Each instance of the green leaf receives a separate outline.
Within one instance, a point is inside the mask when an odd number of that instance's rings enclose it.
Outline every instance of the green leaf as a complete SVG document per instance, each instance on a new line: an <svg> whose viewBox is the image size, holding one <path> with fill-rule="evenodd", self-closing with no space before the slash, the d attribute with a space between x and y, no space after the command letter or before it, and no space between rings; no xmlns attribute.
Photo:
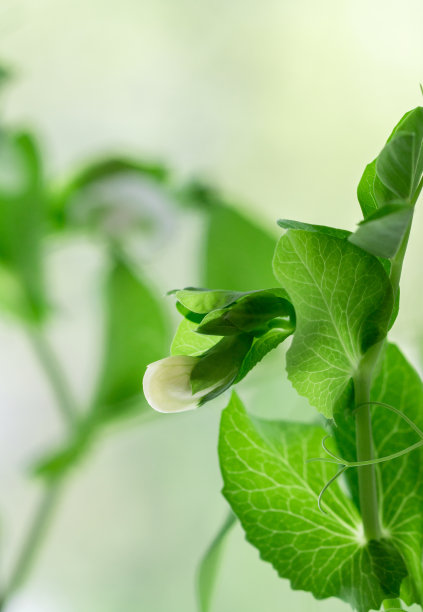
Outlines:
<svg viewBox="0 0 423 612"><path fill-rule="evenodd" d="M376 160L372 160L374 161L367 165L357 188L357 195L363 215L365 219L376 211L379 206L376 196L377 189L375 189L375 182L381 184L376 175Z"/></svg>
<svg viewBox="0 0 423 612"><path fill-rule="evenodd" d="M251 347L245 357L234 383L235 385L242 380L265 356L269 352L275 348L292 334L294 330L294 328L288 325L286 329L280 329L276 328L269 331L262 336L255 338Z"/></svg>
<svg viewBox="0 0 423 612"><path fill-rule="evenodd" d="M383 182L396 196L405 200L409 201L413 192L415 173L415 169L413 168L414 144L415 138L413 134L399 134L384 147L377 160L376 165L376 172Z"/></svg>
<svg viewBox="0 0 423 612"><path fill-rule="evenodd" d="M237 376L243 362L253 342L253 336L246 334L224 337L204 354L199 361L193 368L190 379L193 394L206 389L211 389L211 391L201 398L200 405L201 405L219 395L233 384Z"/></svg>
<svg viewBox="0 0 423 612"><path fill-rule="evenodd" d="M410 191L406 185L416 185L417 177L421 171L422 164L423 120L423 110L420 106L404 115L391 134L381 154L366 167L358 187L357 193L361 208L365 219L379 208L397 200L400 192L405 194ZM414 134L414 140L412 146L412 158L410 158L410 150L402 150L407 144L410 134ZM399 135L399 142L391 144ZM407 170L406 166L407 159L410 164ZM411 203L411 199L405 199ZM396 184L399 179L399 185Z"/></svg>
<svg viewBox="0 0 423 612"><path fill-rule="evenodd" d="M202 354L211 348L220 341L221 337L217 336L207 336L200 334L195 331L198 324L187 319L183 319L178 326L176 333L172 342L170 351L171 355L186 355L197 356Z"/></svg>
<svg viewBox="0 0 423 612"><path fill-rule="evenodd" d="M308 231L321 233L338 238L345 239L351 235L351 231L326 226L311 224L286 219L282 219L277 222L279 226L285 229L296 229Z"/></svg>
<svg viewBox="0 0 423 612"><path fill-rule="evenodd" d="M147 364L163 357L167 350L168 337L166 321L159 301L140 277L124 260L119 259L113 265L109 272L106 284L105 298L106 302L106 322L104 356L99 379L93 403L97 418L104 420L125 415L130 408L143 406L144 402L141 387L142 376Z"/></svg>
<svg viewBox="0 0 423 612"><path fill-rule="evenodd" d="M197 582L199 605L200 612L209 612L211 608L211 602L224 545L229 532L236 522L236 519L232 512L230 512L212 542L205 554L200 564L198 574Z"/></svg>
<svg viewBox="0 0 423 612"><path fill-rule="evenodd" d="M271 265L276 238L233 208L217 204L207 207L208 220L205 256L205 260L201 270L204 270L203 285L210 287L230 287L235 290L244 291L255 289L271 288L275 285Z"/></svg>
<svg viewBox="0 0 423 612"><path fill-rule="evenodd" d="M419 449L393 460L376 465L380 485L379 504L381 509L383 529L388 533L405 559L410 577L407 581L406 592L401 597L408 603L423 603L423 574L421 562L422 553L423 513L423 451ZM423 386L419 376L395 345L390 344L386 347L381 368L373 384L371 395L372 401L384 402L400 410L412 420L423 431ZM381 406L373 406L372 411L373 436L377 457L385 456L402 450L419 440L417 434L396 414ZM349 412L342 411L336 414L336 422L338 426L334 429L334 434L341 456L347 460L356 461L355 440L355 421ZM356 470L348 470L347 474L350 490L357 506L359 505L357 474Z"/></svg>
<svg viewBox="0 0 423 612"><path fill-rule="evenodd" d="M295 321L295 314L286 292L280 289L272 289L251 293L242 297L234 304L224 309L215 310L206 315L197 328L198 333L213 335L232 335L244 332L250 333L266 331L270 322L274 319L280 317L288 317Z"/></svg>
<svg viewBox="0 0 423 612"><path fill-rule="evenodd" d="M413 205L394 204L388 204L377 210L360 224L356 232L349 237L350 242L370 253L378 257L391 258L395 256L404 238L412 219L413 213Z"/></svg>
<svg viewBox="0 0 423 612"><path fill-rule="evenodd" d="M325 515L318 508L317 501L319 493L325 484L336 472L336 465L320 462L306 463L306 459L321 455L321 439L326 433L321 427L300 423L262 421L248 417L238 397L234 393L230 402L222 415L219 443L219 458L224 481L223 493L245 530L247 540L259 550L262 559L271 563L281 577L289 579L293 589L310 591L317 599L337 597L349 603L360 612L379 608L384 599L398 597L401 581L407 573L402 559L389 539L366 543L363 538L360 518L354 505L335 482L325 493Z"/></svg>
<svg viewBox="0 0 423 612"><path fill-rule="evenodd" d="M44 231L45 213L44 187L40 156L35 141L29 134L4 132L0 131L0 263L10 270L9 281L14 274L15 297L21 296L22 302L16 304L18 313L25 318L35 321L40 321L46 313L46 301L43 275L42 252L42 242ZM2 283L1 291L7 291L7 287ZM7 294L0 302L8 301Z"/></svg>
<svg viewBox="0 0 423 612"><path fill-rule="evenodd" d="M391 137L378 157L376 164L376 171L383 184L398 197L411 204L422 176L423 170L423 107L418 107L405 115L394 131Z"/></svg>
<svg viewBox="0 0 423 612"><path fill-rule="evenodd" d="M296 311L297 325L292 344L287 354L287 373L295 389L328 418L332 417L335 403L345 390L367 348L385 336L393 305L393 294L389 278L377 259L346 241L316 233L298 230L289 230L280 240L275 252L274 271L277 278L290 297Z"/></svg>

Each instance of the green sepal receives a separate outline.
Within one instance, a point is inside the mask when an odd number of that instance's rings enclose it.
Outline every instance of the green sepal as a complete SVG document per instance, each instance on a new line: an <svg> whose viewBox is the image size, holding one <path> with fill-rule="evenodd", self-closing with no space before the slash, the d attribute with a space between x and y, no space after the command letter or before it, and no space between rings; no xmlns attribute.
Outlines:
<svg viewBox="0 0 423 612"><path fill-rule="evenodd" d="M201 357L197 364L193 368L190 379L193 394L210 388L210 392L203 396L200 402L201 405L219 395L231 386L236 378L241 367L242 363L250 348L254 338L248 334L239 334L241 335L223 337L220 341L205 353Z"/></svg>
<svg viewBox="0 0 423 612"><path fill-rule="evenodd" d="M250 348L243 361L240 369L234 383L235 384L239 383L266 355L268 353L276 348L294 332L294 328L288 323L286 323L286 329L276 328L270 330L263 335L255 338Z"/></svg>
<svg viewBox="0 0 423 612"><path fill-rule="evenodd" d="M218 336L207 336L199 334L195 331L198 324L185 318L180 322L172 342L170 351L171 355L185 355L198 356L204 353L222 339Z"/></svg>
<svg viewBox="0 0 423 612"><path fill-rule="evenodd" d="M213 290L198 288L187 288L182 290L176 290L173 292L176 298L187 310L197 314L206 314L213 310L225 308L234 303L242 297L248 295L253 292L242 292L222 290Z"/></svg>
<svg viewBox="0 0 423 612"><path fill-rule="evenodd" d="M252 293L242 297L235 303L225 309L215 310L206 315L197 328L197 332L208 335L233 335L241 333L264 333L268 328L269 322L276 318L286 317L295 322L295 312L285 291L281 289L271 289Z"/></svg>

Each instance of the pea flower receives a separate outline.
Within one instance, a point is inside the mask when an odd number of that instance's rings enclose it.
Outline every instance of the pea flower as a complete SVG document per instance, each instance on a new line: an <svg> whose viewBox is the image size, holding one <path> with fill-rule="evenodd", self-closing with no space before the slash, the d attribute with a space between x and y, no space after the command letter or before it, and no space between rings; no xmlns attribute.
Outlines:
<svg viewBox="0 0 423 612"><path fill-rule="evenodd" d="M199 357L184 355L174 355L169 357L159 360L148 365L143 380L143 391L149 405L158 412L167 413L188 411L196 408L202 398L219 385L219 382L205 389L203 389L193 394L190 379L192 371L199 361Z"/></svg>

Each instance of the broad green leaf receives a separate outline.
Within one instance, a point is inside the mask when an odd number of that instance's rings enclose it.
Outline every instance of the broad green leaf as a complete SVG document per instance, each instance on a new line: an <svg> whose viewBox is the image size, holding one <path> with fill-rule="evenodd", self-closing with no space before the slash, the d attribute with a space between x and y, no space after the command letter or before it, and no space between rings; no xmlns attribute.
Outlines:
<svg viewBox="0 0 423 612"><path fill-rule="evenodd" d="M200 612L209 612L211 608L211 602L224 545L227 537L231 529L236 522L234 514L230 512L212 542L205 554L200 564L198 574L197 582L199 605Z"/></svg>
<svg viewBox="0 0 423 612"><path fill-rule="evenodd" d="M222 393L232 385L253 342L253 336L246 334L224 337L220 341L207 351L193 368L190 379L193 394L206 389L211 389L200 401L200 405L214 398Z"/></svg>
<svg viewBox="0 0 423 612"><path fill-rule="evenodd" d="M275 252L274 271L277 278L290 297L295 308L297 320L293 342L287 354L287 373L295 389L328 418L332 417L335 403L345 390L367 348L385 336L393 305L393 294L389 278L377 259L346 241L321 234L298 230L289 230L280 240Z"/></svg>
<svg viewBox="0 0 423 612"><path fill-rule="evenodd" d="M351 232L347 230L335 228L329 226L325 226L306 223L296 221L294 220L282 219L277 222L279 226L285 229L296 229L314 232L322 233L331 236L339 238L344 239L348 238L351 234Z"/></svg>
<svg viewBox="0 0 423 612"><path fill-rule="evenodd" d="M395 185L396 181L400 180L400 188L409 183L415 184L423 162L421 158L422 154L423 128L423 110L420 106L413 110L406 113L395 127L379 157L366 166L365 170L358 186L357 195L365 219L381 207L398 200L398 189ZM405 145L407 139L402 138L404 134L414 134L413 155L409 169L401 168L406 160L400 152L401 147ZM397 136L402 136L397 144L390 144ZM409 151L405 151L406 157L410 161ZM394 178L392 171L396 175L400 177Z"/></svg>
<svg viewBox="0 0 423 612"><path fill-rule="evenodd" d="M270 288L275 285L271 265L276 239L273 235L251 221L233 208L216 203L207 209L208 219L205 259L201 269L204 273L203 284L208 287L216 287L231 288L238 291L248 291L252 289Z"/></svg>
<svg viewBox="0 0 423 612"><path fill-rule="evenodd" d="M394 460L376 465L380 486L379 502L381 510L383 527L404 557L410 576L406 590L402 597L407 603L416 602L423 605L423 574L421 562L423 540L423 451L419 449ZM384 402L402 411L423 431L423 385L417 373L395 345L390 344L385 349L382 366L373 384L371 395L372 401ZM396 414L381 406L373 406L372 411L373 435L377 457L382 457L405 449L419 440L417 434ZM347 460L356 461L355 442L355 420L345 412L336 415L337 426L334 432L340 455ZM347 471L348 481L353 498L358 507L358 495L357 472L353 470Z"/></svg>
<svg viewBox="0 0 423 612"><path fill-rule="evenodd" d="M231 335L245 332L249 333L267 331L269 322L279 317L285 317L295 320L295 314L286 292L280 289L274 289L250 293L242 297L235 303L225 309L214 310L204 317L197 329L198 333L213 335Z"/></svg>
<svg viewBox="0 0 423 612"><path fill-rule="evenodd" d="M418 107L406 115L400 122L389 140L379 155L376 164L376 171L383 184L398 197L411 204L422 176L423 170L423 107Z"/></svg>
<svg viewBox="0 0 423 612"><path fill-rule="evenodd" d="M403 240L412 219L413 213L413 207L409 205L399 204L392 203L378 209L360 224L356 232L349 237L350 242L370 253L378 257L391 258L395 256Z"/></svg>
<svg viewBox="0 0 423 612"><path fill-rule="evenodd" d="M244 292L221 290L212 290L197 288L189 288L181 290L177 290L173 292L177 300L186 308L190 311L199 314L205 314L213 310L227 307L235 302L242 297L252 293L248 291Z"/></svg>
<svg viewBox="0 0 423 612"><path fill-rule="evenodd" d="M42 259L42 245L45 221L45 198L43 177L40 156L35 142L30 135L23 133L13 133L0 131L0 264L10 271L3 274L3 281L0 286L0 303L10 303L10 296L6 294L10 289L10 281L14 287L12 304L15 300L16 313L28 319L39 321L46 313L46 303Z"/></svg>
<svg viewBox="0 0 423 612"><path fill-rule="evenodd" d="M195 331L198 324L184 318L180 323L178 327L171 346L171 355L187 355L196 356L200 355L215 345L222 338L218 336L207 336L200 334Z"/></svg>
<svg viewBox="0 0 423 612"><path fill-rule="evenodd" d="M412 197L415 175L415 168L413 168L414 146L415 139L414 135L405 133L397 136L384 147L377 160L376 165L376 170L377 174L385 185L398 197L408 202Z"/></svg>
<svg viewBox="0 0 423 612"><path fill-rule="evenodd" d="M148 364L163 357L167 350L168 335L166 321L161 308L161 304L137 273L124 260L118 260L113 265L107 278L105 295L106 305L106 322L104 356L97 388L93 403L97 418L104 420L124 415L129 408L143 406L144 402L141 390L142 375Z"/></svg>
<svg viewBox="0 0 423 612"><path fill-rule="evenodd" d="M265 356L269 352L275 348L292 334L295 329L288 324L285 329L278 328L272 329L263 335L254 339L253 343L250 348L243 361L240 369L234 383L235 384L241 381Z"/></svg>
<svg viewBox="0 0 423 612"><path fill-rule="evenodd" d="M326 434L322 427L300 423L262 421L248 417L238 397L234 393L230 402L222 415L219 443L220 463L224 481L223 493L243 526L248 541L259 549L262 559L271 563L281 577L289 579L293 589L310 591L317 599L337 597L349 603L360 612L379 608L384 599L398 597L401 582L407 573L401 557L390 540L386 539L366 543L363 538L360 518L354 505L335 482L325 493L325 515L320 511L317 504L319 492L336 472L336 465L320 462L306 463L306 459L321 455L321 439Z"/></svg>

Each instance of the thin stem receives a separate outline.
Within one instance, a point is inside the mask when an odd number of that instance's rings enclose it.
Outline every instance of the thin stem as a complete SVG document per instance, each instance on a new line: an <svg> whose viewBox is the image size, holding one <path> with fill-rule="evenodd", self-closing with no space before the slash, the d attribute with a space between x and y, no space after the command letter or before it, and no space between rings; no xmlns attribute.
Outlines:
<svg viewBox="0 0 423 612"><path fill-rule="evenodd" d="M47 485L42 497L39 505L21 549L7 586L2 595L0 601L0 610L2 610L12 594L18 590L27 577L32 567L38 551L50 524L56 504L58 500L61 489L61 484L57 481Z"/></svg>
<svg viewBox="0 0 423 612"><path fill-rule="evenodd" d="M78 416L73 397L64 374L56 356L46 338L42 330L35 328L29 328L29 337L32 343L34 349L44 369L56 396L57 402L57 406L61 413L67 425L73 428L77 420Z"/></svg>
<svg viewBox="0 0 423 612"><path fill-rule="evenodd" d="M59 496L62 489L64 476L63 475L47 483L40 502L36 510L13 569L8 583L0 596L0 610L3 610L8 600L23 584L32 568L37 554L50 525ZM55 354L52 350L41 329L30 327L27 332L35 351L45 371L47 377L56 396L57 406L61 413L70 432L73 431L78 421L78 412L69 386Z"/></svg>

